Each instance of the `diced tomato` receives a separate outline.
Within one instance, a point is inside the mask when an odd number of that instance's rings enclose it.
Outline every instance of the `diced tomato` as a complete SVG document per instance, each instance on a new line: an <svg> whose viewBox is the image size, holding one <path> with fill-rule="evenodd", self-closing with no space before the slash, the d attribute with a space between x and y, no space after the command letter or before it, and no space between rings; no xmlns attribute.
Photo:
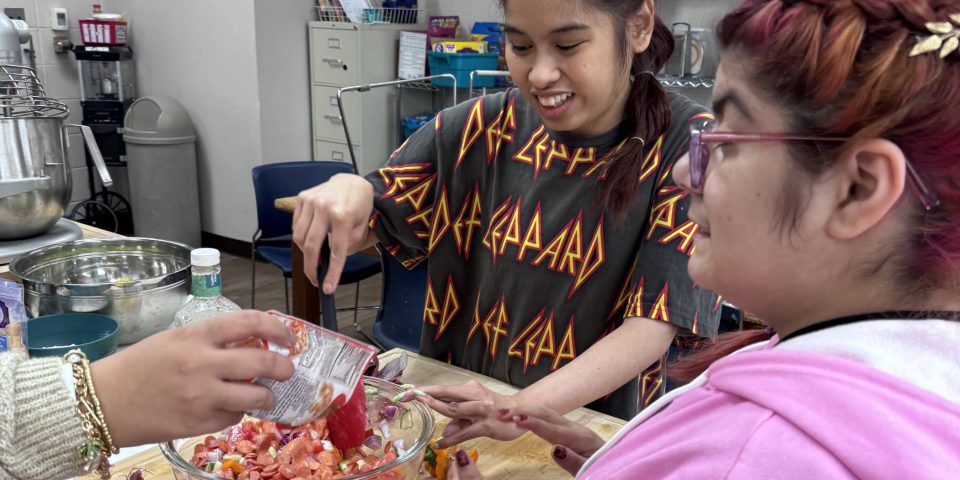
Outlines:
<svg viewBox="0 0 960 480"><path fill-rule="evenodd" d="M366 436L367 425L366 412L366 399L362 383L359 381L349 401L344 405L333 411L327 418L327 426L331 436L332 443L339 448L344 449L355 448L361 445Z"/></svg>

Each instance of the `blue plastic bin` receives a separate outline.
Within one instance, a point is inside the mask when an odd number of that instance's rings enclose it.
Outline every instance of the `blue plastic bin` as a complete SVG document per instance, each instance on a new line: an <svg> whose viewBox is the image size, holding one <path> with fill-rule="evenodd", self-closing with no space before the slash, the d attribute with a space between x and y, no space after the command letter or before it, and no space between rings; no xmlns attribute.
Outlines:
<svg viewBox="0 0 960 480"><path fill-rule="evenodd" d="M481 54L473 53L450 53L428 52L428 59L431 76L450 73L456 76L458 88L468 88L470 79L470 72L476 70L497 70L499 63L499 55L494 53ZM474 76L474 87L493 87L495 83L495 76ZM452 83L448 78L431 79L433 85L441 87L452 87Z"/></svg>

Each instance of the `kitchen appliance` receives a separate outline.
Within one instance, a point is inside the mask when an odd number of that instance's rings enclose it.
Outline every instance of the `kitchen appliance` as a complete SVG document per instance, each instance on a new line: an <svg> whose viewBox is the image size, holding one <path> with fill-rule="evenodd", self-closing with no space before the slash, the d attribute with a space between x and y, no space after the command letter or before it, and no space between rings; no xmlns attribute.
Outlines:
<svg viewBox="0 0 960 480"><path fill-rule="evenodd" d="M61 313L100 313L117 320L120 325L119 343L124 346L171 327L175 314L190 295L190 248L182 244L162 240L135 238L81 240L44 247L19 256L10 263L10 272L20 279L24 288L24 306L30 318Z"/></svg>
<svg viewBox="0 0 960 480"><path fill-rule="evenodd" d="M0 12L0 64L16 64L18 65L22 63L22 55L20 45L29 42L31 37L28 24L21 20L12 20L4 14Z"/></svg>
<svg viewBox="0 0 960 480"><path fill-rule="evenodd" d="M83 124L91 128L104 159L105 164L112 167L126 167L126 148L123 138L123 122L127 111L136 98L136 84L132 49L128 47L77 45L73 51L77 60L81 91L81 105L83 113ZM134 233L132 212L129 201L117 192L102 188L99 192L92 171L92 160L88 155L87 164L89 170L88 181L91 198L75 206L70 215L73 220L125 235L130 235Z"/></svg>
<svg viewBox="0 0 960 480"><path fill-rule="evenodd" d="M34 69L15 65L0 65L0 241L33 237L46 233L61 219L72 192L72 177L66 155L68 127L79 129L104 184L111 185L112 181L97 147L92 131L86 126L65 124L70 111L65 104L47 97Z"/></svg>

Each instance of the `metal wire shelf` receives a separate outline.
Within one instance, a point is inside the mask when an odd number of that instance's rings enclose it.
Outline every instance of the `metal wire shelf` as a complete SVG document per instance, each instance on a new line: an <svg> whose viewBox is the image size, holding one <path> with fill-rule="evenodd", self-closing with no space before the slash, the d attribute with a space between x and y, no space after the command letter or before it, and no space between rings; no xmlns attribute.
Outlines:
<svg viewBox="0 0 960 480"><path fill-rule="evenodd" d="M441 87L434 85L428 80L411 80L397 86L400 88L429 91L433 92L440 91Z"/></svg>
<svg viewBox="0 0 960 480"><path fill-rule="evenodd" d="M364 8L353 11L349 11L339 6L316 6L318 20L323 21L347 23L376 24L400 24L425 25L428 16L425 8Z"/></svg>
<svg viewBox="0 0 960 480"><path fill-rule="evenodd" d="M657 78L664 86L668 87L691 88L713 88L715 84L715 78L703 76L701 77L680 77L664 75L658 75Z"/></svg>

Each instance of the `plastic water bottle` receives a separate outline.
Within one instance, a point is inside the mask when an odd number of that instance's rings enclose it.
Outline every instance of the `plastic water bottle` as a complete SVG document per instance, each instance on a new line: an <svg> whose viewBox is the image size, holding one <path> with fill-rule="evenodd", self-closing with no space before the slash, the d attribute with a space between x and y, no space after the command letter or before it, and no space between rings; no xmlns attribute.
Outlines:
<svg viewBox="0 0 960 480"><path fill-rule="evenodd" d="M222 313L242 310L239 306L222 295L220 257L220 253L217 249L207 248L191 250L192 278L192 294L180 310L176 313L174 327L182 326L204 320Z"/></svg>

